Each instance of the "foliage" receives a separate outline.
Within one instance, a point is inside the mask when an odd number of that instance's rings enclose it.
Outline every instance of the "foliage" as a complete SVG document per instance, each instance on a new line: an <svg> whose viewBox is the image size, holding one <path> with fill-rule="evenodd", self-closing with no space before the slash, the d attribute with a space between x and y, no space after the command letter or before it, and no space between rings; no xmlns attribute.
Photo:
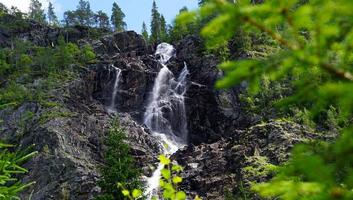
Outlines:
<svg viewBox="0 0 353 200"><path fill-rule="evenodd" d="M125 16L125 15L121 9L116 2L113 3L112 12L111 21L115 29L115 31L121 32L125 30L126 28L126 24L124 20Z"/></svg>
<svg viewBox="0 0 353 200"><path fill-rule="evenodd" d="M198 29L199 25L199 20L198 22L196 18L195 21L193 21L187 24L182 23L178 23L175 21L174 21L172 26L169 31L169 40L171 41L175 41L183 39L185 36L196 33L200 30ZM188 10L185 6L184 8L180 9L179 14L184 14L188 12Z"/></svg>
<svg viewBox="0 0 353 200"><path fill-rule="evenodd" d="M160 12L159 14L158 9L155 1L153 1L152 9L151 13L151 26L150 24L151 31L150 42L152 43L156 43L160 42L161 38L160 37L161 24L160 17Z"/></svg>
<svg viewBox="0 0 353 200"><path fill-rule="evenodd" d="M29 10L29 18L41 23L45 23L46 17L44 10L43 8L42 10L42 5L39 0L31 0Z"/></svg>
<svg viewBox="0 0 353 200"><path fill-rule="evenodd" d="M50 2L49 1L48 10L48 14L47 12L48 20L49 25L58 26L59 24L58 18L57 17L55 13L53 4Z"/></svg>
<svg viewBox="0 0 353 200"><path fill-rule="evenodd" d="M29 171L21 166L25 161L26 161L37 154L37 152L28 153L28 150L22 151L17 151L13 152L9 150L14 146L0 143L0 199L20 199L17 194L30 186L34 184L34 182L27 183L23 183L16 178L17 175L26 173Z"/></svg>
<svg viewBox="0 0 353 200"><path fill-rule="evenodd" d="M185 192L178 189L179 186L182 182L183 178L177 175L177 174L181 172L184 168L181 166L176 164L172 164L171 160L165 156L160 154L159 159L161 165L162 163L163 167L161 170L162 177L161 178L159 186L160 186L163 192L163 199L166 200L186 200L187 196ZM121 190L121 192L127 199L132 200L141 198L143 195L142 191L137 189L132 190L132 191L126 188L123 184L119 183L118 182L118 186ZM193 199L196 200L200 200L202 199L197 196ZM153 200L160 199L156 196L152 197Z"/></svg>
<svg viewBox="0 0 353 200"><path fill-rule="evenodd" d="M94 18L95 22L99 28L108 29L110 28L110 24L108 15L102 11L101 10L99 11L95 14L94 13Z"/></svg>
<svg viewBox="0 0 353 200"><path fill-rule="evenodd" d="M147 27L144 21L142 25L142 29L141 33L146 42L148 42L149 36L147 31Z"/></svg>
<svg viewBox="0 0 353 200"><path fill-rule="evenodd" d="M139 180L140 172L135 166L134 159L130 154L130 150L129 146L125 141L126 139L125 132L120 126L116 118L112 123L112 127L109 129L108 133L107 138L104 143L107 147L104 158L105 163L101 170L102 178L98 185L102 188L102 194L96 198L101 200L116 199L124 199L124 196L116 186L117 183L124 183L124 187L130 190L136 188L140 188L141 184Z"/></svg>
<svg viewBox="0 0 353 200"><path fill-rule="evenodd" d="M338 117L340 123L344 124L352 120L353 107L352 94L353 83L352 66L352 14L353 2L348 0L331 1L327 0L312 0L308 1L294 0L287 1L273 0L265 1L260 4L254 4L247 0L239 1L234 3L223 0L213 0L204 4L199 10L181 14L177 20L182 23L186 23L201 19L211 19L202 29L201 34L205 40L208 48L213 49L217 48L231 40L238 31L249 33L263 34L272 39L280 48L268 55L258 58L249 58L236 61L226 61L219 66L225 73L224 78L216 83L218 88L229 88L245 80L249 83L249 91L253 94L257 94L261 87L262 79L265 75L270 83L279 83L289 77L288 81L292 88L291 92L277 99L276 105L286 109L299 106L304 120L309 114L316 118L320 118L324 114L329 122ZM352 199L352 163L350 154L353 150L352 141L353 128L346 128L335 143L320 143L305 145L299 145L293 149L291 160L281 168L281 172L270 182L253 186L253 189L265 197L279 197L283 199ZM338 122L332 121L333 126L337 126Z"/></svg>
<svg viewBox="0 0 353 200"><path fill-rule="evenodd" d="M79 3L75 12L77 19L80 25L89 26L91 26L93 23L93 13L90 7L90 5L89 1L81 0L79 0Z"/></svg>
<svg viewBox="0 0 353 200"><path fill-rule="evenodd" d="M62 36L55 47L41 47L35 46L28 42L19 41L15 42L14 48L5 48L0 50L0 85L0 109L19 106L26 101L35 101L40 103L44 102L48 97L48 91L56 87L60 86L65 82L71 79L73 72L78 70L84 65L95 60L95 55L91 46L87 45L82 47L80 51L77 45L70 43L65 43ZM36 84L32 83L36 79Z"/></svg>

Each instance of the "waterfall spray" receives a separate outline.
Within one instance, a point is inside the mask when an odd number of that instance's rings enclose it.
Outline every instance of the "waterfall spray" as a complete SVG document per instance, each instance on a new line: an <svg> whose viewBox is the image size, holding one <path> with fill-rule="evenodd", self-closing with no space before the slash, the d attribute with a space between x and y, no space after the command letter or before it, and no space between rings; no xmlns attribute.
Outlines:
<svg viewBox="0 0 353 200"><path fill-rule="evenodd" d="M108 105L108 110L112 112L115 112L116 110L116 98L119 87L119 82L121 75L121 69L118 68L113 65L110 66L113 68L114 68L116 74L115 81L113 86L113 90L111 98L111 102L109 106ZM109 71L110 73L110 70Z"/></svg>
<svg viewBox="0 0 353 200"><path fill-rule="evenodd" d="M176 80L173 73L168 68L166 64L175 54L175 50L173 46L165 43L158 45L155 55L159 57L159 62L162 66L162 67L155 80L153 88L144 117L144 123L159 140L164 149L163 148L163 153L169 156L175 153L180 148L186 145L187 141L187 133L188 135L185 107L184 97L187 87L186 88L187 75L189 74L186 63L178 78ZM145 192L146 196L150 199L158 193L159 182L163 165L159 165L155 172L153 174L147 181L147 188Z"/></svg>

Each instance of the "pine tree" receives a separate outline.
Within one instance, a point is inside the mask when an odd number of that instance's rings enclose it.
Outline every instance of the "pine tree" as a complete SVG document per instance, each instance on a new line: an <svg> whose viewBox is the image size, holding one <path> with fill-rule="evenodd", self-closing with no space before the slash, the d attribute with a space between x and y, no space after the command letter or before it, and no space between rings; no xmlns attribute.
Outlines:
<svg viewBox="0 0 353 200"><path fill-rule="evenodd" d="M158 9L155 1L153 1L152 10L151 30L151 37L150 39L151 43L159 42L160 40L161 23L160 19L161 21L160 12L159 14Z"/></svg>
<svg viewBox="0 0 353 200"><path fill-rule="evenodd" d="M117 186L117 183L122 183L128 189L138 189L142 186L139 180L140 172L135 166L135 162L133 158L130 153L130 149L129 144L125 143L126 137L126 131L121 128L120 127L118 122L115 118L109 131L106 139L104 142L107 147L105 153L104 159L106 164L101 168L102 179L98 183L102 190L101 195L96 198L98 200L121 200L125 199L124 195Z"/></svg>
<svg viewBox="0 0 353 200"><path fill-rule="evenodd" d="M29 10L29 18L41 23L45 23L46 17L45 12L44 14L44 9L42 9L42 4L37 0L31 0Z"/></svg>
<svg viewBox="0 0 353 200"><path fill-rule="evenodd" d="M144 21L142 27L142 33L141 31L143 38L144 38L147 43L148 41L149 36L147 31L147 27Z"/></svg>
<svg viewBox="0 0 353 200"><path fill-rule="evenodd" d="M78 25L79 23L78 21L77 23L76 15L74 11L66 11L64 14L64 18L63 23L65 23L65 26L69 26Z"/></svg>
<svg viewBox="0 0 353 200"><path fill-rule="evenodd" d="M126 28L126 23L124 21L125 15L121 9L116 2L113 3L112 12L111 21L113 26L115 30L116 31L120 32L125 30Z"/></svg>
<svg viewBox="0 0 353 200"><path fill-rule="evenodd" d="M161 15L160 20L160 40L162 41L166 41L168 36L167 30L167 26L166 21L163 15Z"/></svg>
<svg viewBox="0 0 353 200"><path fill-rule="evenodd" d="M89 26L91 26L93 23L93 13L90 8L90 4L89 1L80 0L79 3L78 7L77 5L77 11L76 9L75 14L80 25Z"/></svg>
<svg viewBox="0 0 353 200"><path fill-rule="evenodd" d="M50 2L49 1L48 11L47 16L48 14L48 21L50 25L58 26L59 24L58 18L57 17L54 11L54 8L52 3Z"/></svg>
<svg viewBox="0 0 353 200"><path fill-rule="evenodd" d="M97 12L94 17L96 25L97 26L100 28L108 29L110 27L109 18L107 14L100 10L100 11Z"/></svg>

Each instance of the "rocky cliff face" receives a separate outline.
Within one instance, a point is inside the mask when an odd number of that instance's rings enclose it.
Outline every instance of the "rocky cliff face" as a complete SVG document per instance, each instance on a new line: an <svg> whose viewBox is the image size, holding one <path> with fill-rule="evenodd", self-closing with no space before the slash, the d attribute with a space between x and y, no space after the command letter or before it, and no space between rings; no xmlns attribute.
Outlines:
<svg viewBox="0 0 353 200"><path fill-rule="evenodd" d="M86 67L90 70L82 72L78 78L58 91L53 91L54 101L62 105L58 110L43 107L35 103L27 103L15 110L0 110L0 118L4 121L0 126L0 138L25 146L36 144L35 148L40 154L25 165L31 171L22 178L26 181L36 181L36 184L21 196L26 199L31 195L33 200L52 199L91 199L101 191L96 183L100 177L98 168L102 161L102 155L105 148L102 144L111 119L118 114L122 126L127 130L131 153L137 158L137 163L143 170L146 176L152 175L148 166L156 163L161 150L160 146L147 128L143 125L142 120L149 94L156 76L161 67L156 60L150 47L146 43L141 36L133 32L113 33L94 41L84 39L79 41L81 45L91 43L97 54L98 62ZM201 42L197 37L189 37L175 44L177 51L176 57L171 59L168 66L175 75L179 75L186 62L189 72L186 99L187 120L189 135L189 146L175 154L173 158L186 167L183 174L185 181L182 187L191 194L198 194L206 199L225 199L227 195L241 195L240 187L243 183L246 187L252 181L266 180L270 175L262 172L266 166L283 162L287 159L289 149L295 144L317 136L299 125L285 122L274 122L252 126L252 120L244 114L242 105L239 99L239 94L244 88L240 86L227 91L215 90L213 86L222 73L216 66L218 62L214 56L200 54ZM49 45L52 37L57 37L61 30L56 30L34 24L28 29L20 31L16 37L37 42L42 45ZM115 104L118 112L114 114L109 113L106 108L112 101L111 95L117 75L114 66L122 71ZM34 115L28 120L25 128L21 127L21 121L29 110ZM0 44L6 45L8 34L0 31ZM85 32L78 29L77 38L84 38Z"/></svg>

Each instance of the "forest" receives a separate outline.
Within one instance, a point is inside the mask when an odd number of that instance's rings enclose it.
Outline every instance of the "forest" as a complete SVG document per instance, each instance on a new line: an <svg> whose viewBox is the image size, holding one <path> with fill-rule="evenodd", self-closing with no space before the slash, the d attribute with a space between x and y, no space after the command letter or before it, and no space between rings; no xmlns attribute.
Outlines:
<svg viewBox="0 0 353 200"><path fill-rule="evenodd" d="M202 200L263 200L268 199L299 200L353 199L353 12L353 0L198 0L194 10L182 5L171 23L158 7L158 1L151 2L150 19L149 24L141 20L141 31L128 30L128 22L119 1L112 1L109 14L104 10L94 11L89 0L79 0L75 10L64 11L62 17L58 16L53 0L45 8L40 0L30 0L28 12L0 3L0 200L24 199L103 200L133 199Z"/></svg>

